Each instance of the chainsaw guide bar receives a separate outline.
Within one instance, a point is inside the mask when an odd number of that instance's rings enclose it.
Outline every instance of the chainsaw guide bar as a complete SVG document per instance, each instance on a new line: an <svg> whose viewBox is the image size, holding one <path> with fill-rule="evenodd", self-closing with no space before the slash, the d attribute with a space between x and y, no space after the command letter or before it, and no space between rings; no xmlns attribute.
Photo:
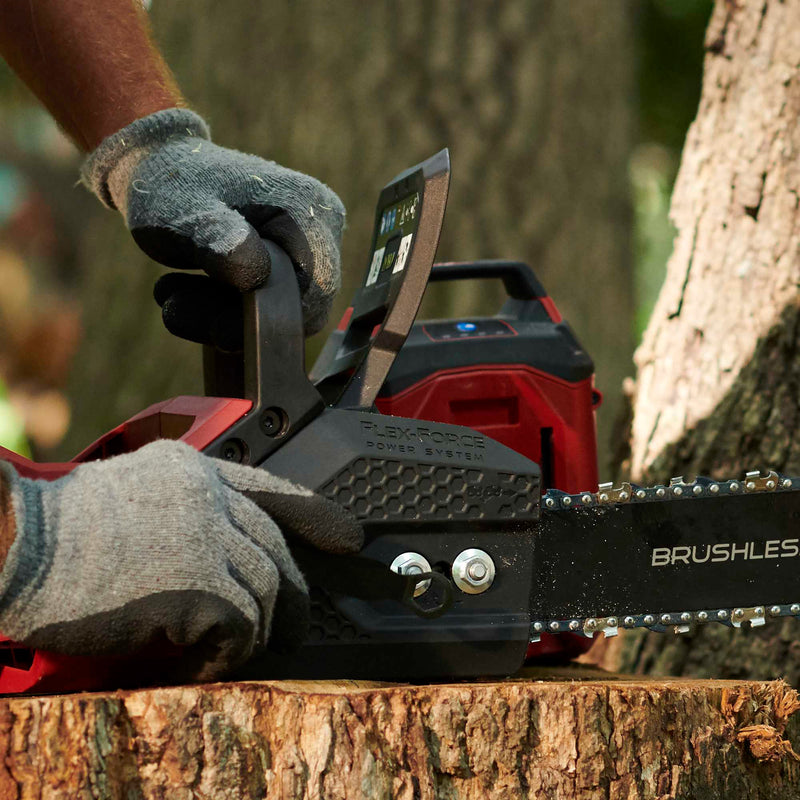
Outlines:
<svg viewBox="0 0 800 800"><path fill-rule="evenodd" d="M695 625L716 622L731 627L762 627L768 617L800 616L800 593L796 589L796 559L800 558L800 539L784 532L796 530L800 512L800 480L769 472L748 472L743 480L716 481L702 476L687 484L682 477L673 478L668 485L641 487L626 482L617 487L602 483L597 492L570 494L552 489L543 496L535 584L533 607L544 611L531 622L531 642L539 641L542 634L572 633L592 638L598 633L613 637L622 628L644 628L656 632L689 633ZM738 595L739 605L729 602Z"/></svg>

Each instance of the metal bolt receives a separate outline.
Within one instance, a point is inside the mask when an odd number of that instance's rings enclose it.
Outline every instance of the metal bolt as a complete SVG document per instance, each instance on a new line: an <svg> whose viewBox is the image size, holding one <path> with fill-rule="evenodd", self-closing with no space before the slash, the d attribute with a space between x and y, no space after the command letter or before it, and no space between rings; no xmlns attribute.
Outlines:
<svg viewBox="0 0 800 800"><path fill-rule="evenodd" d="M720 488L718 484L711 484L708 488L709 492L712 494L716 494L719 492L719 488Z"/></svg>
<svg viewBox="0 0 800 800"><path fill-rule="evenodd" d="M646 497L646 492L644 489L640 489L636 491L636 497L639 499L645 499Z"/></svg>
<svg viewBox="0 0 800 800"><path fill-rule="evenodd" d="M792 614L800 614L800 604L793 604L790 606L790 610Z"/></svg>
<svg viewBox="0 0 800 800"><path fill-rule="evenodd" d="M571 620L569 624L569 628L574 631L579 629L580 628L580 624L578 620Z"/></svg>
<svg viewBox="0 0 800 800"><path fill-rule="evenodd" d="M592 503L592 496L589 494L584 494L581 499L584 504L588 505Z"/></svg>
<svg viewBox="0 0 800 800"><path fill-rule="evenodd" d="M571 506L572 502L572 498L569 496L565 496L562 500L562 504L566 507L567 507Z"/></svg>
<svg viewBox="0 0 800 800"><path fill-rule="evenodd" d="M792 487L792 483L791 479L784 479L781 484L783 489L788 489Z"/></svg>
<svg viewBox="0 0 800 800"><path fill-rule="evenodd" d="M595 619L591 618L586 620L585 624L585 628L589 630L593 630L596 629L597 625L597 621Z"/></svg>
<svg viewBox="0 0 800 800"><path fill-rule="evenodd" d="M681 621L685 623L691 622L692 618L692 617L691 613L687 612L683 612L680 616Z"/></svg>
<svg viewBox="0 0 800 800"><path fill-rule="evenodd" d="M697 615L697 617L698 621L702 622L706 622L708 619L708 613L705 611L700 611Z"/></svg>
<svg viewBox="0 0 800 800"><path fill-rule="evenodd" d="M480 549L471 548L461 552L453 562L452 573L453 579L457 587L466 594L480 594L490 589L495 577L495 566L490 556Z"/></svg>
<svg viewBox="0 0 800 800"><path fill-rule="evenodd" d="M755 616L764 616L765 611L764 608L759 606L754 608L754 612L753 612Z"/></svg>
<svg viewBox="0 0 800 800"><path fill-rule="evenodd" d="M555 505L555 501L553 498L549 497L545 499L545 505L549 508L553 508Z"/></svg>
<svg viewBox="0 0 800 800"><path fill-rule="evenodd" d="M644 616L643 621L645 625L649 626L653 625L655 621L655 617L649 614Z"/></svg>
<svg viewBox="0 0 800 800"><path fill-rule="evenodd" d="M660 498L664 498L666 494L666 490L662 487L661 487L656 490L656 496Z"/></svg>
<svg viewBox="0 0 800 800"><path fill-rule="evenodd" d="M702 494L703 490L702 486L700 485L695 485L692 490L694 495L698 496L698 495Z"/></svg>
<svg viewBox="0 0 800 800"><path fill-rule="evenodd" d="M735 481L731 482L731 483L729 488L731 492L735 492L739 490L740 486L741 485L737 482Z"/></svg>
<svg viewBox="0 0 800 800"><path fill-rule="evenodd" d="M609 498L608 494L606 493L601 493L599 496L600 501L603 502L608 502Z"/></svg>
<svg viewBox="0 0 800 800"><path fill-rule="evenodd" d="M744 610L740 608L735 608L732 615L738 619L743 617L744 615Z"/></svg>
<svg viewBox="0 0 800 800"><path fill-rule="evenodd" d="M419 553L411 552L405 552L396 557L389 568L394 572L401 575L419 575L423 573L431 572L431 566L427 559ZM414 596L417 597L425 593L431 584L431 580L427 579L416 584L414 591Z"/></svg>
<svg viewBox="0 0 800 800"><path fill-rule="evenodd" d="M616 617L611 617L607 619L607 626L612 628L618 626L618 621Z"/></svg>
<svg viewBox="0 0 800 800"><path fill-rule="evenodd" d="M631 616L626 616L623 621L623 625L626 627L633 627L635 624L635 618Z"/></svg>
<svg viewBox="0 0 800 800"><path fill-rule="evenodd" d="M777 606L772 606L770 609L770 615L774 617L780 616L781 612L781 610L780 606L775 605Z"/></svg>
<svg viewBox="0 0 800 800"><path fill-rule="evenodd" d="M533 625L534 630L537 632L542 632L544 628L543 624L540 622L535 622Z"/></svg>
<svg viewBox="0 0 800 800"><path fill-rule="evenodd" d="M776 484L774 480L768 480L766 483L767 490L768 489L772 490L776 488Z"/></svg>
<svg viewBox="0 0 800 800"><path fill-rule="evenodd" d="M666 625L671 623L671 615L669 614L662 614L661 618L661 623Z"/></svg>
<svg viewBox="0 0 800 800"><path fill-rule="evenodd" d="M551 631L556 632L560 631L559 630L559 623L556 621L552 621L549 626Z"/></svg>
<svg viewBox="0 0 800 800"><path fill-rule="evenodd" d="M681 496L683 493L683 489L679 486L675 486L674 488L673 486L673 491L676 496Z"/></svg>
<svg viewBox="0 0 800 800"><path fill-rule="evenodd" d="M717 612L717 615L718 619L722 620L727 619L728 615L728 614L727 610L723 609L722 609Z"/></svg>
<svg viewBox="0 0 800 800"><path fill-rule="evenodd" d="M756 485L754 481L748 481L746 484L746 488L751 491L755 489Z"/></svg>
<svg viewBox="0 0 800 800"><path fill-rule="evenodd" d="M628 499L628 493L625 491L620 491L619 496L620 501L624 501Z"/></svg>

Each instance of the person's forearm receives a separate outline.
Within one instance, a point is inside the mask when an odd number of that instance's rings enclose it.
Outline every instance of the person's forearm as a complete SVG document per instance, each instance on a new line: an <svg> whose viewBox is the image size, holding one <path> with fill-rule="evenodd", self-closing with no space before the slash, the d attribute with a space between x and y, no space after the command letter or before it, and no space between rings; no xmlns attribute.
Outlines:
<svg viewBox="0 0 800 800"><path fill-rule="evenodd" d="M159 110L184 104L167 65L150 40L145 15L138 0L0 0L0 53L9 65L27 84L81 150L90 151L106 137L139 118Z"/></svg>

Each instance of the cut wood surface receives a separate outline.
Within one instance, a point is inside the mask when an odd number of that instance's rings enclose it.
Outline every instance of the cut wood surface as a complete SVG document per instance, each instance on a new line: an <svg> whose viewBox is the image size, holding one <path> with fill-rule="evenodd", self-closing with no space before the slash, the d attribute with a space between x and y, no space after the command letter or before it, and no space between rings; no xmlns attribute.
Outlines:
<svg viewBox="0 0 800 800"><path fill-rule="evenodd" d="M790 718L800 706L796 692L782 682L695 681L685 680L645 681L574 669L569 672L534 673L507 681L421 686L356 682L250 682L105 693L0 699L0 798L84 798L206 800L265 798L395 798L402 800L445 798L692 798L790 798L800 796L800 765L792 746Z"/></svg>

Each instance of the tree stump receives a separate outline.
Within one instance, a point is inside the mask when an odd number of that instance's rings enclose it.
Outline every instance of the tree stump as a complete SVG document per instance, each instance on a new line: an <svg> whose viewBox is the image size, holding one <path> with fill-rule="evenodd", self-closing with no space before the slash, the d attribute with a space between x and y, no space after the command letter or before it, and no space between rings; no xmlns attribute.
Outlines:
<svg viewBox="0 0 800 800"><path fill-rule="evenodd" d="M528 677L495 682L420 686L355 682L249 682L74 695L0 698L0 798L84 798L206 800L265 798L387 799L482 798L693 798L795 798L800 790L800 766L785 729L799 705L797 693L782 682L695 681L684 680L646 681L572 669L544 680ZM563 675L589 675L577 681Z"/></svg>

